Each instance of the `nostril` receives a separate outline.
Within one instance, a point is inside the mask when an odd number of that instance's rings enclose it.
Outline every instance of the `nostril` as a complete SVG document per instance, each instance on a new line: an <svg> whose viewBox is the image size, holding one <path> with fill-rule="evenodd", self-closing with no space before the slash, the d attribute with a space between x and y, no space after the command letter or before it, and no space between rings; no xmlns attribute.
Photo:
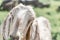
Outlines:
<svg viewBox="0 0 60 40"><path fill-rule="evenodd" d="M12 35L10 35L10 38L14 38L14 36Z"/></svg>
<svg viewBox="0 0 60 40"><path fill-rule="evenodd" d="M18 40L20 38L17 36L10 35L10 38L13 40Z"/></svg>
<svg viewBox="0 0 60 40"><path fill-rule="evenodd" d="M12 37L12 35L9 36Z"/></svg>
<svg viewBox="0 0 60 40"><path fill-rule="evenodd" d="M13 39L12 35L10 35L10 39L12 40Z"/></svg>

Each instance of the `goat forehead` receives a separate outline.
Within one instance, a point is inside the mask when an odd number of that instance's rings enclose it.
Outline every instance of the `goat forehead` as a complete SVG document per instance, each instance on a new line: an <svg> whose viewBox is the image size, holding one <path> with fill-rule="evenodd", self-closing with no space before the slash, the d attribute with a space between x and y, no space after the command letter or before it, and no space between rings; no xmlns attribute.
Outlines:
<svg viewBox="0 0 60 40"><path fill-rule="evenodd" d="M28 10L20 10L17 14L17 16L18 18L23 16L26 12Z"/></svg>

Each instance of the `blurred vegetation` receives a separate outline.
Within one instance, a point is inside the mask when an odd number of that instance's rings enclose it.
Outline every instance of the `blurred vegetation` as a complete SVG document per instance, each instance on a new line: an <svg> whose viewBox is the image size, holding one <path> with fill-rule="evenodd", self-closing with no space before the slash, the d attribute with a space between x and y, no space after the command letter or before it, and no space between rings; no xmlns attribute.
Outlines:
<svg viewBox="0 0 60 40"><path fill-rule="evenodd" d="M51 23L51 26L52 30L51 28L52 36L53 40L60 40L60 11L58 12L57 13L57 9L60 5L60 0L56 1L58 0L50 0L50 8L34 8L35 13L36 11L36 16L39 17L39 16L43 16L49 19ZM6 17L9 11L0 11L0 25ZM0 0L0 5L2 1ZM44 3L44 0L43 1Z"/></svg>

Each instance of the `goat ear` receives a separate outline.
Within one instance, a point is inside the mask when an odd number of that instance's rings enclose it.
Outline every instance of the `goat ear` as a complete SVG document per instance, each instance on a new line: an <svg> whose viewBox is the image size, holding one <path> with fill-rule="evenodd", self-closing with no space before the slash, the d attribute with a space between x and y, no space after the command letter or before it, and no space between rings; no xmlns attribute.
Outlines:
<svg viewBox="0 0 60 40"><path fill-rule="evenodd" d="M32 31L30 32L31 35L30 34L31 38L30 38L31 40L35 39L35 40L41 40L42 38L43 40L51 40L52 38L51 38L51 31L50 31L50 28L51 26L50 26L50 23L48 19L44 17L40 17L35 19L33 22L32 26L30 30ZM47 25L49 25L47 26ZM37 26L36 26L37 25ZM48 28L47 27L48 27ZM36 38L35 38L36 37Z"/></svg>
<svg viewBox="0 0 60 40"><path fill-rule="evenodd" d="M37 20L34 19L34 20L31 27L30 28L30 40L31 40L35 39L37 30Z"/></svg>
<svg viewBox="0 0 60 40"><path fill-rule="evenodd" d="M40 39L47 40L52 40L51 35L50 27L51 27L50 23L48 19L44 17L39 17L38 20L38 29L40 32L39 33Z"/></svg>

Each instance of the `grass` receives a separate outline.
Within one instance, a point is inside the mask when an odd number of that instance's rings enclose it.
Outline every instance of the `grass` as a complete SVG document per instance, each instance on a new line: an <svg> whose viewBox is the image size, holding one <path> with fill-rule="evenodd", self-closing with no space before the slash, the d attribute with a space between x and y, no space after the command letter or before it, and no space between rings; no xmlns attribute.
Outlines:
<svg viewBox="0 0 60 40"><path fill-rule="evenodd" d="M0 24L1 24L7 15L8 11L0 11Z"/></svg>
<svg viewBox="0 0 60 40"><path fill-rule="evenodd" d="M35 13L36 11L36 16L39 17L39 16L43 16L47 18L48 18L51 23L51 27L52 29L51 28L52 36L54 39L55 40L60 40L60 13L59 13L55 10L59 7L57 6L60 6L60 2L58 1L59 2L53 1L51 1L50 6L50 8L34 8ZM6 17L8 13L8 11L0 11L0 23L4 22L3 21ZM58 33L56 39L55 38L55 34ZM0 2L2 2L1 0Z"/></svg>
<svg viewBox="0 0 60 40"><path fill-rule="evenodd" d="M8 12L9 11L0 11L0 25L2 23ZM3 0L0 0L0 6L1 4Z"/></svg>

